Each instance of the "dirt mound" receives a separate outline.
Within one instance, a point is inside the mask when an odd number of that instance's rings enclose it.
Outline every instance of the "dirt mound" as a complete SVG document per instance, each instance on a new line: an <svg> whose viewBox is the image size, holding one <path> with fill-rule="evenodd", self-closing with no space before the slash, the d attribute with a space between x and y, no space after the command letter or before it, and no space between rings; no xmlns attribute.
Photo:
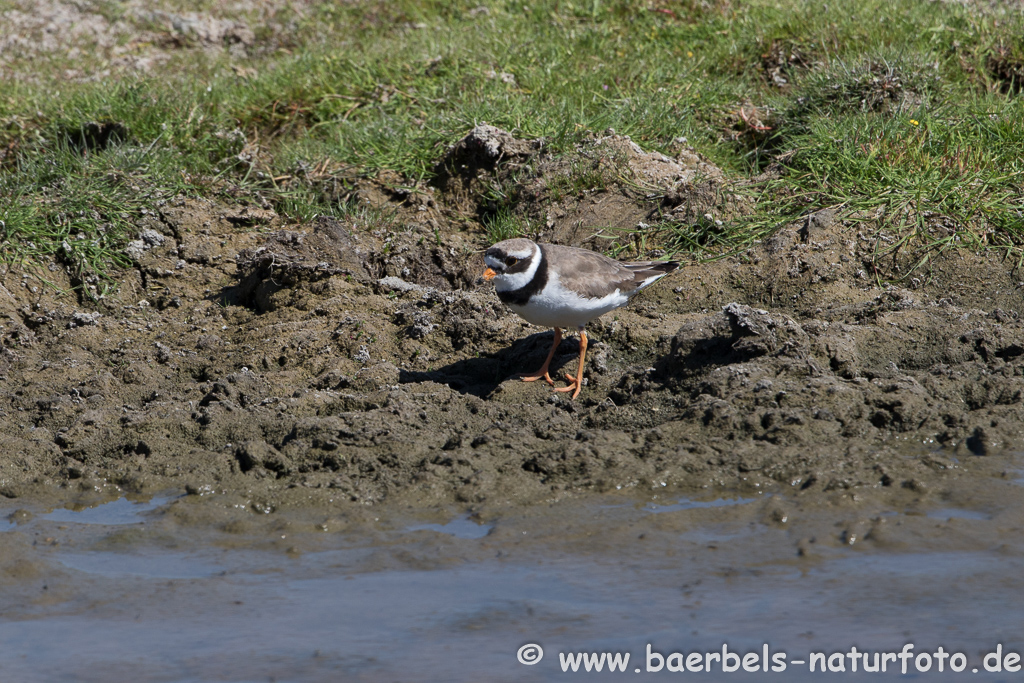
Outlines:
<svg viewBox="0 0 1024 683"><path fill-rule="evenodd" d="M706 220L719 222L743 210L743 202L729 191L721 170L701 157L693 150L681 145L675 157L643 150L627 136L617 135L612 129L581 142L570 150L552 151L544 140L522 141L510 133L489 125L480 125L450 148L438 166L436 183L447 205L486 224L500 214L522 226L521 232L544 242L603 249L634 239L647 240L644 229L657 222Z"/></svg>
<svg viewBox="0 0 1024 683"><path fill-rule="evenodd" d="M435 184L444 194L450 204L466 212L474 211L500 170L506 174L517 168L544 148L544 140L525 141L516 138L509 132L487 124L480 124L447 150L435 169Z"/></svg>
<svg viewBox="0 0 1024 683"><path fill-rule="evenodd" d="M588 328L592 343L583 392L577 401L508 377L541 365L551 332L531 327L503 307L487 286L474 286L487 237L449 214L488 182L516 182L516 211L566 211L546 229L570 242L586 242L579 212L605 210L622 226L709 187L725 188L725 178L697 157L650 155L619 135L596 138L560 159L493 129L479 130L447 153L444 168L477 168L429 187L386 176L353 181L352 195L364 210L289 226L268 206L179 199L144 213L118 293L104 298L62 296L43 280L71 289L73 283L57 263L41 274L8 270L0 282L0 427L2 496L67 487L74 491L115 486L135 492L170 487L243 494L256 511L285 504L396 499L443 502L543 500L572 490L714 486L795 487L809 491L861 486L907 486L923 495L982 455L1018 447L1024 421L1024 325L1019 316L1021 291L1010 266L991 256L959 252L936 253L927 270L907 271L900 287L878 285L908 263L894 260L882 274L870 239L828 211L817 212L736 258L689 266ZM607 186L558 194L558 177L606 178ZM559 347L553 364L573 366L578 344L570 338ZM717 209L694 202L683 212ZM737 208L727 197L714 207Z"/></svg>
<svg viewBox="0 0 1024 683"><path fill-rule="evenodd" d="M634 235L642 237L645 228L659 221L692 221L698 216L720 220L737 212L737 199L725 192L725 180L721 171L690 149L683 148L674 159L655 152L645 152L629 138L608 130L606 135L581 144L570 154L541 160L537 165L536 176L519 186L520 209L534 225L539 225L538 238L549 242L601 249L629 239L619 233L639 229Z"/></svg>

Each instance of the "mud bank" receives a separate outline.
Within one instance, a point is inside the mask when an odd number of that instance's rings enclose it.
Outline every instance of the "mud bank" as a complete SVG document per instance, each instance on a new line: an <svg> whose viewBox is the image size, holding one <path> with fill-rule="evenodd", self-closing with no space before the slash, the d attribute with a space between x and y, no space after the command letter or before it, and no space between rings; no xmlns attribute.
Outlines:
<svg viewBox="0 0 1024 683"><path fill-rule="evenodd" d="M123 273L116 294L97 300L58 263L40 271L6 268L0 290L0 495L69 495L94 490L228 492L261 512L288 505L393 500L426 503L537 502L581 491L726 488L818 492L860 487L892 487L925 496L974 471L973 459L1019 448L1024 426L1024 323L1020 320L1021 282L998 255L955 252L934 255L927 270L911 272L898 260L881 273L862 220L844 222L823 210L732 259L686 266L629 305L589 326L592 351L578 401L508 377L542 363L551 336L507 312L488 288L474 286L487 242L478 222L489 210L487 188L499 183L514 190L516 215L545 217L540 239L591 245L590 224L631 229L651 216L726 216L744 209L718 171L687 149L674 158L645 153L627 139L610 134L583 144L570 159L546 154L543 141L520 142L499 130L480 127L441 159L435 184L412 184L390 176L354 181L346 200L366 210L291 226L255 197L232 205L181 198L139 216L139 239L129 248L137 266ZM556 365L574 366L577 342L569 338L559 348ZM573 182L583 167L608 181L593 188ZM902 278L901 287L879 285L887 277Z"/></svg>

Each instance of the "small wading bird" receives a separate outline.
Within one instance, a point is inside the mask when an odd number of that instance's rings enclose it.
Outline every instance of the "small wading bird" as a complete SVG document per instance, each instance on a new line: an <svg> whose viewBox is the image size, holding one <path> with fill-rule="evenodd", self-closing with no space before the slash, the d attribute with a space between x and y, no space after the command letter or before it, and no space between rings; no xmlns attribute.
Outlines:
<svg viewBox="0 0 1024 683"><path fill-rule="evenodd" d="M584 328L587 323L603 314L625 305L633 295L676 269L679 262L620 262L594 252L578 248L547 244L538 244L523 237L500 242L487 249L484 257L487 268L482 275L483 280L493 281L499 299L530 324L554 328L554 341L545 361L538 372L518 375L525 381L534 381L542 378L554 387L548 368L562 337L561 329L576 327L580 336L580 357L576 376L565 374L570 386L554 390L558 392L571 392L574 400L580 392L588 340Z"/></svg>

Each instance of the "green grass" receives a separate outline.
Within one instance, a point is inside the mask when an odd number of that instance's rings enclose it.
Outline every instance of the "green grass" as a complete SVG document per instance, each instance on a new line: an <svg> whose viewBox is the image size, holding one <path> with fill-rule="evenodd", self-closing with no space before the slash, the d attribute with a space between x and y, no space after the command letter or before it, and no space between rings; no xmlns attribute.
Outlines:
<svg viewBox="0 0 1024 683"><path fill-rule="evenodd" d="M291 220L348 213L344 189L354 176L392 169L414 181L430 179L445 148L482 120L524 137L546 137L552 151L569 150L586 135L611 127L649 149L666 151L680 135L734 178L751 178L776 162L783 172L741 190L756 199L754 213L718 223L662 224L648 232L667 248L710 259L742 248L821 206L837 207L849 217L872 215L872 229L894 235L888 244L930 249L959 244L1020 249L1024 219L1024 106L1014 74L1021 73L1023 14L955 3L866 0L823 7L808 0L725 2L668 1L648 6L622 0L491 2L428 2L403 1L315 5L297 19L286 43L238 64L226 53L179 53L146 76L113 77L85 83L65 82L59 58L50 56L46 67L27 65L33 78L13 79L0 98L0 218L3 222L2 259L61 259L83 277L103 278L127 262L123 250L142 211L178 193L201 196L261 194ZM118 122L128 133L102 150L75 146L75 132L88 122ZM598 170L579 168L549 189L568 195L605 185ZM484 226L490 237L517 234L527 228L497 213ZM741 118L751 110L761 117L759 129ZM88 71L90 52L75 63Z"/></svg>
<svg viewBox="0 0 1024 683"><path fill-rule="evenodd" d="M506 207L502 207L494 214L484 219L483 224L490 244L518 237L530 237L530 231L528 223L521 217L511 211Z"/></svg>
<svg viewBox="0 0 1024 683"><path fill-rule="evenodd" d="M76 281L95 296L112 284L110 274L115 267L131 265L123 249L138 231L136 220L159 199L189 190L188 183L173 173L174 157L166 150L118 145L87 157L65 142L54 145L46 154L25 155L17 161L17 172L0 173L0 256L4 261L37 262L57 259L65 263ZM155 177L169 184L154 184Z"/></svg>
<svg viewBox="0 0 1024 683"><path fill-rule="evenodd" d="M851 67L841 64L806 77L794 100L779 103L773 133L754 150L786 151L784 176L764 184L764 199L773 199L776 209L743 220L766 227L795 219L821 207L838 207L846 217L868 217L878 233L890 233L889 246L877 252L879 258L902 250L918 251L923 262L933 249L954 246L1007 248L1018 252L1024 243L1024 150L1024 101L982 91L956 88L921 64L873 62Z"/></svg>

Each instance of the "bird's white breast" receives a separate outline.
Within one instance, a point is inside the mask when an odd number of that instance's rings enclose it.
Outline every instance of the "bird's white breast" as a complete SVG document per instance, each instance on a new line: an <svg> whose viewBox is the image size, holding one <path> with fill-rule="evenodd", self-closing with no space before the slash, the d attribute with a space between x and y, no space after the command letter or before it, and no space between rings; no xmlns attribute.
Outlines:
<svg viewBox="0 0 1024 683"><path fill-rule="evenodd" d="M629 298L618 289L601 298L595 299L586 298L562 285L555 271L549 270L548 281L542 289L534 294L524 306L510 305L511 309L530 323L541 326L550 327L579 328L603 314L627 304Z"/></svg>

